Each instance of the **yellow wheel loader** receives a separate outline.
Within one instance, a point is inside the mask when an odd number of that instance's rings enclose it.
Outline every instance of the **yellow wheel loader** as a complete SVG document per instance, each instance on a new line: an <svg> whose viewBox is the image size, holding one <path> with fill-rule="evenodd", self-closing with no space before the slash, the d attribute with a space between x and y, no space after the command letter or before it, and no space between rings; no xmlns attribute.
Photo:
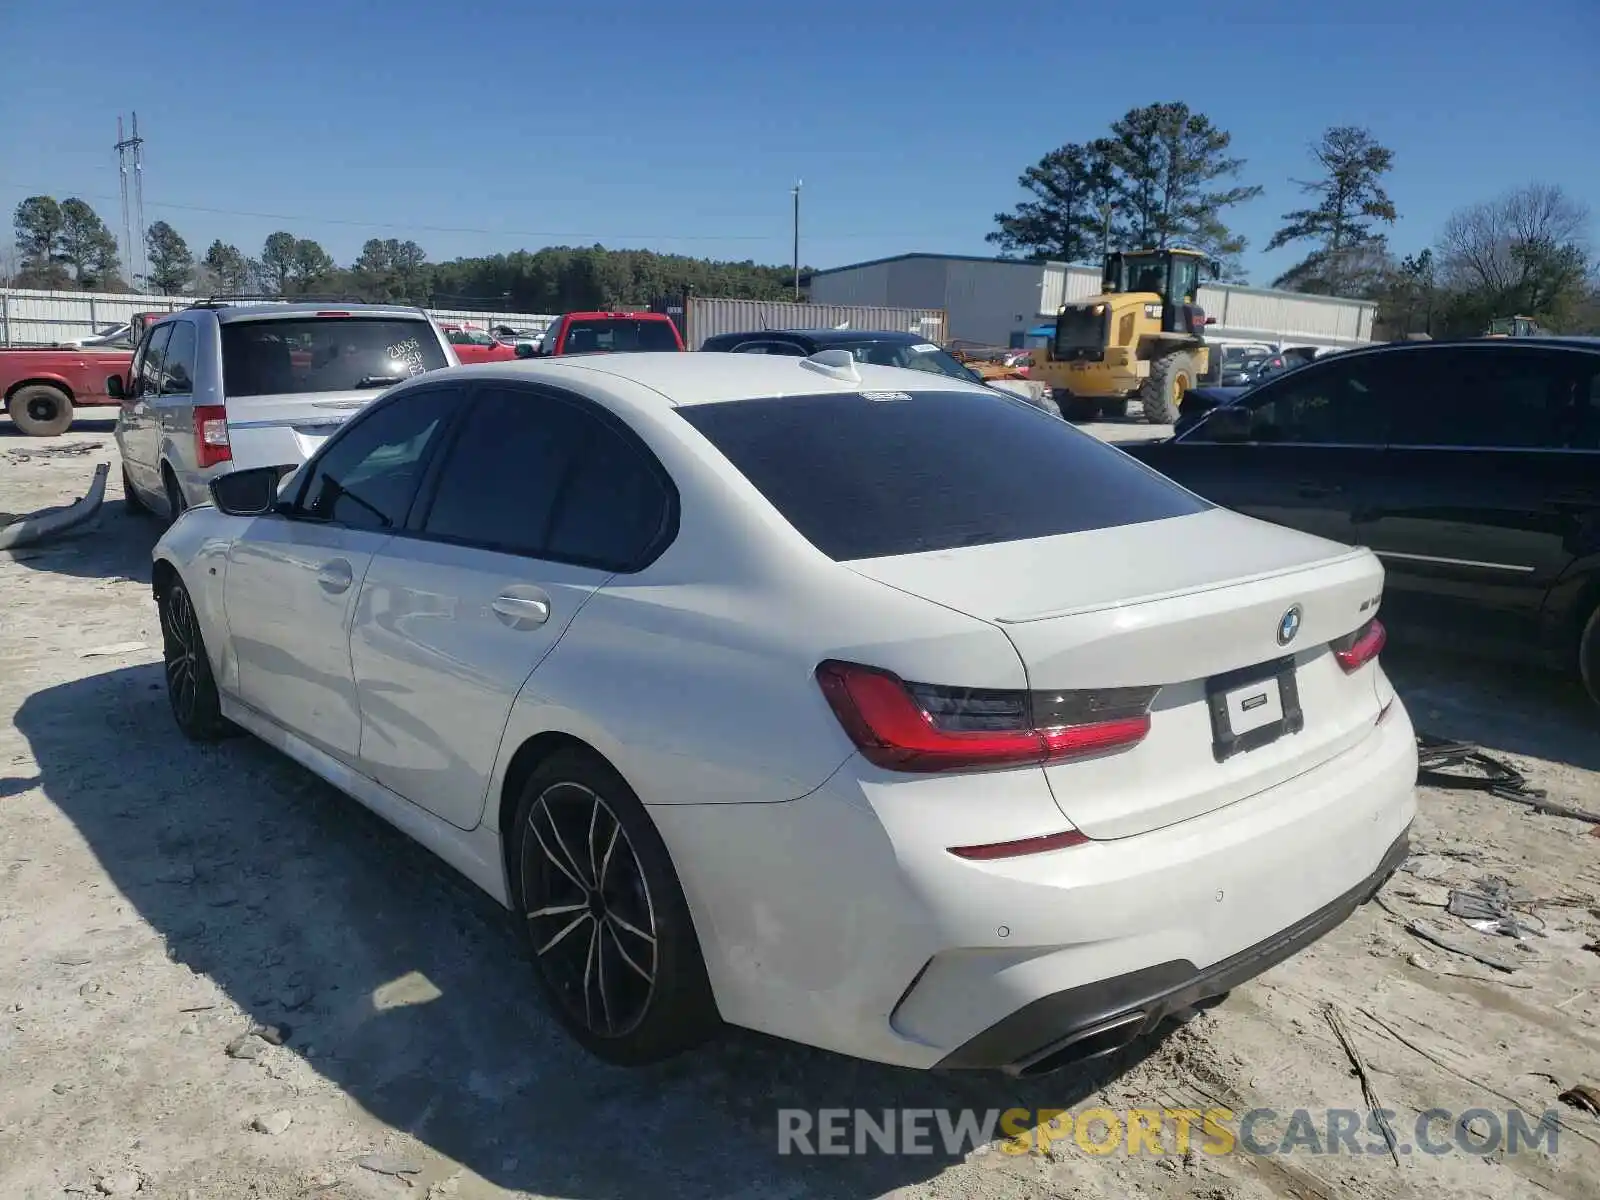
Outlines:
<svg viewBox="0 0 1600 1200"><path fill-rule="evenodd" d="M1545 336L1545 332L1533 318L1521 315L1495 318L1489 322L1489 326L1483 336L1492 338L1507 337L1538 337Z"/></svg>
<svg viewBox="0 0 1600 1200"><path fill-rule="evenodd" d="M1107 254L1104 264L1101 294L1061 306L1050 346L1035 352L1031 378L1046 383L1065 417L1084 420L1097 414L1123 416L1129 399L1139 399L1146 420L1156 424L1175 423L1182 398L1209 369L1209 351L1202 336L1208 320L1196 301L1203 266L1215 276L1218 266L1196 249L1169 248Z"/></svg>

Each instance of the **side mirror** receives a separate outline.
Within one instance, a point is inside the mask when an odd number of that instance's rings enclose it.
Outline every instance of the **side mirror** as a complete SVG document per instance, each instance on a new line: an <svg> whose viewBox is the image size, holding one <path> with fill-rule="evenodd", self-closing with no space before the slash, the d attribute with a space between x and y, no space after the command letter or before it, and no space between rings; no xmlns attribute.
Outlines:
<svg viewBox="0 0 1600 1200"><path fill-rule="evenodd" d="M214 503L220 511L232 516L260 516L272 511L276 503L279 485L284 473L276 465L235 471L215 477L209 482L209 489Z"/></svg>
<svg viewBox="0 0 1600 1200"><path fill-rule="evenodd" d="M1241 443L1251 440L1253 425L1253 414L1250 409L1236 405L1218 407L1205 417L1203 422L1208 440L1216 442Z"/></svg>
<svg viewBox="0 0 1600 1200"><path fill-rule="evenodd" d="M537 352L536 348L530 342L517 342L514 347L515 356L520 359L526 359L535 357Z"/></svg>
<svg viewBox="0 0 1600 1200"><path fill-rule="evenodd" d="M109 397L120 402L128 399L128 393L122 375L111 375L105 381L105 389Z"/></svg>

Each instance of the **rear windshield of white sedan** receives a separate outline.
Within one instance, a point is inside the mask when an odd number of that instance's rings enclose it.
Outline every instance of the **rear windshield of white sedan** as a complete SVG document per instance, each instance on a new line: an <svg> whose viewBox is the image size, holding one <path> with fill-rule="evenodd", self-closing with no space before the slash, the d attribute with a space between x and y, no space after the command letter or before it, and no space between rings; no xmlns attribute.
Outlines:
<svg viewBox="0 0 1600 1200"><path fill-rule="evenodd" d="M918 391L886 393L850 393L733 401L681 407L676 411L706 438L817 548L838 562L1038 538L1141 523L1204 511L1208 504L1098 440L1021 401L966 391Z"/></svg>

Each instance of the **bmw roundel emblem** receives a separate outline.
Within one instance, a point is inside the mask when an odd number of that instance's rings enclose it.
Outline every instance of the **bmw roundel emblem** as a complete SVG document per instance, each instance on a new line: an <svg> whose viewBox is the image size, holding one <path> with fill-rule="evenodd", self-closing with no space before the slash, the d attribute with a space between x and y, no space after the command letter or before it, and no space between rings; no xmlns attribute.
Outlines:
<svg viewBox="0 0 1600 1200"><path fill-rule="evenodd" d="M1276 634L1277 643L1281 646L1287 646L1297 635L1302 622L1302 608L1297 604L1288 609L1280 619Z"/></svg>

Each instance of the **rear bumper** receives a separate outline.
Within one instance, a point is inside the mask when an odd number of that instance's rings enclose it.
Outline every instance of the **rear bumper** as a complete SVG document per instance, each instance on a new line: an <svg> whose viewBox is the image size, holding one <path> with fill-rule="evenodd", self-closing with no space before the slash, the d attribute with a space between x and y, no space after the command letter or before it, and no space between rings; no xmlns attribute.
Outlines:
<svg viewBox="0 0 1600 1200"><path fill-rule="evenodd" d="M1221 995L1294 955L1338 926L1377 892L1407 857L1409 829L1394 841L1372 874L1338 898L1282 931L1204 969L1179 959L1039 998L975 1036L936 1064L944 1068L998 1068L1019 1075L1041 1074L1061 1065L1106 1053L1153 1029L1170 1016Z"/></svg>
<svg viewBox="0 0 1600 1200"><path fill-rule="evenodd" d="M802 800L767 804L663 804L650 809L680 873L722 1016L730 1023L856 1056L910 1067L979 1066L1025 1071L1103 1021L1138 1016L1128 1034L1270 967L1337 925L1391 872L1415 814L1416 746L1410 722L1399 700L1365 741L1292 780L1223 808L1146 833L1010 860L966 861L946 848L1041 835L1064 827L1051 789L1038 769L907 779L853 762Z"/></svg>

